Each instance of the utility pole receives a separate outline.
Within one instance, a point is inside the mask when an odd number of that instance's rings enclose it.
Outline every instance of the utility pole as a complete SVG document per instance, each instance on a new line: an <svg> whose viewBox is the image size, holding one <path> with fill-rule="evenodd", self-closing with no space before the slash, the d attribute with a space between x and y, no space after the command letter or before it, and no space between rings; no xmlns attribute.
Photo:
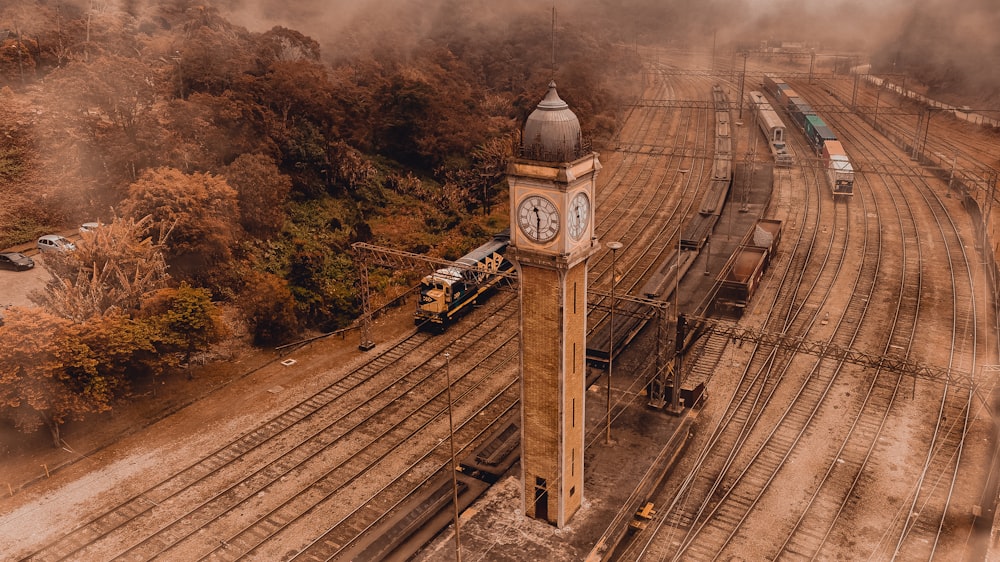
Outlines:
<svg viewBox="0 0 1000 562"><path fill-rule="evenodd" d="M461 562L460 532L459 525L459 512L455 442L452 401L450 370L450 354L446 352L444 356L446 363L445 369L447 389L448 411L451 457L451 469L453 489L454 520L455 530L455 538L456 558L457 562Z"/></svg>
<svg viewBox="0 0 1000 562"><path fill-rule="evenodd" d="M744 59L743 64L743 69L740 80L739 97L739 114L738 119L742 119L743 106L744 102L743 97L744 93L745 77L746 72L747 60L750 52L744 49L741 53Z"/></svg>
<svg viewBox="0 0 1000 562"><path fill-rule="evenodd" d="M623 247L622 243L617 241L612 241L606 245L612 252L611 293L610 316L609 343L608 369L607 388L607 413L606 444L611 446L611 419L612 397L612 372L614 356L614 324L615 302L616 274L616 252Z"/></svg>

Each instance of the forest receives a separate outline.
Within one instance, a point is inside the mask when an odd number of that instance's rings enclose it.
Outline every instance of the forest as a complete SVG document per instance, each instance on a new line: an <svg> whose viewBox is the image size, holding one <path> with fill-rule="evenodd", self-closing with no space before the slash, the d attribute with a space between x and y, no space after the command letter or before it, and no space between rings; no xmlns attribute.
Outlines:
<svg viewBox="0 0 1000 562"><path fill-rule="evenodd" d="M5 248L93 220L103 226L82 236L76 252L43 257L53 279L31 299L38 306L6 309L0 332L0 418L26 432L48 427L57 446L62 423L112 409L148 381L181 374L185 365L223 339L234 338L256 346L270 346L349 325L359 314L351 243L362 241L453 259L507 225L504 168L518 143L519 128L555 76L563 96L580 116L587 136L599 141L611 137L631 84L640 78L636 52L614 44L598 30L568 20L554 28L548 9L514 13L505 21L456 26L460 12L446 11L417 38L388 39L372 50L325 57L319 41L282 25L255 32L233 23L215 6L181 0L157 3L36 1L3 8L0 16L0 247ZM390 296L411 288L425 271L372 271L372 288Z"/></svg>

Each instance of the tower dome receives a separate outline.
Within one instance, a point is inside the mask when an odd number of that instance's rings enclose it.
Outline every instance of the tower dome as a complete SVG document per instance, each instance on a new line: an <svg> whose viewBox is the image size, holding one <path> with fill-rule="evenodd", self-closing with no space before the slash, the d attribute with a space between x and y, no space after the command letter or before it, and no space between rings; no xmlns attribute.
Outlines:
<svg viewBox="0 0 1000 562"><path fill-rule="evenodd" d="M566 103L557 94L555 81L550 81L546 95L527 119L523 129L522 142L522 156L535 160L554 162L573 161L582 154L583 144L579 120Z"/></svg>

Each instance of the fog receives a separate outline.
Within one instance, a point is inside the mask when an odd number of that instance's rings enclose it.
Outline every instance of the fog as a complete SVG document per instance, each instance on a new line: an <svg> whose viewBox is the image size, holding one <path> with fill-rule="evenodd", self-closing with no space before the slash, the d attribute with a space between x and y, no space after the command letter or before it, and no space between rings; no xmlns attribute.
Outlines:
<svg viewBox="0 0 1000 562"><path fill-rule="evenodd" d="M936 90L968 90L980 98L1000 97L1000 13L994 0L557 0L548 3L526 0L305 0L288 2L273 0L209 0L226 18L252 31L264 31L276 25L295 29L317 40L329 62L388 48L401 53L431 35L495 33L516 37L524 17L546 22L555 7L559 31L601 33L612 41L707 48L715 43L721 50L787 41L802 42L821 50L858 53L869 58L879 72L907 72ZM83 10L114 6L133 14L155 7L174 10L189 4L186 0L61 0L60 5ZM0 9L0 13L18 12L22 25L31 20L31 1Z"/></svg>
<svg viewBox="0 0 1000 562"><path fill-rule="evenodd" d="M444 18L454 22L456 13L463 15L463 22L471 27L491 23L502 26L518 17L531 13L546 20L554 6L559 20L603 27L622 40L640 38L645 41L708 43L713 34L724 43L755 42L765 39L837 44L837 48L869 49L898 37L903 16L914 9L912 2L863 2L856 0L820 2L780 0L612 0L533 2L522 0L491 2L480 0L369 0L365 2L346 0L308 0L287 4L270 0L219 0L220 7L229 19L252 30L261 30L277 25L295 28L317 39L332 53L343 53L346 47L365 48L376 44L383 31L407 30L415 42Z"/></svg>

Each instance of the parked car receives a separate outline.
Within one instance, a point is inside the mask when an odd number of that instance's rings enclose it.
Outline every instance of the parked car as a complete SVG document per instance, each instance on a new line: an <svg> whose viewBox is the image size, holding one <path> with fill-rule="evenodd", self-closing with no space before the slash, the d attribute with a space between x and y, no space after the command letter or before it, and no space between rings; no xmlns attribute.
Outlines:
<svg viewBox="0 0 1000 562"><path fill-rule="evenodd" d="M90 232L95 230L100 227L100 222L88 222L82 224L79 229L80 233Z"/></svg>
<svg viewBox="0 0 1000 562"><path fill-rule="evenodd" d="M40 251L72 251L76 249L75 245L63 236L57 235L44 235L38 239L37 246Z"/></svg>
<svg viewBox="0 0 1000 562"><path fill-rule="evenodd" d="M22 271L30 269L34 267L34 261L30 258L19 252L7 252L3 253L0 253L0 268L18 271Z"/></svg>

